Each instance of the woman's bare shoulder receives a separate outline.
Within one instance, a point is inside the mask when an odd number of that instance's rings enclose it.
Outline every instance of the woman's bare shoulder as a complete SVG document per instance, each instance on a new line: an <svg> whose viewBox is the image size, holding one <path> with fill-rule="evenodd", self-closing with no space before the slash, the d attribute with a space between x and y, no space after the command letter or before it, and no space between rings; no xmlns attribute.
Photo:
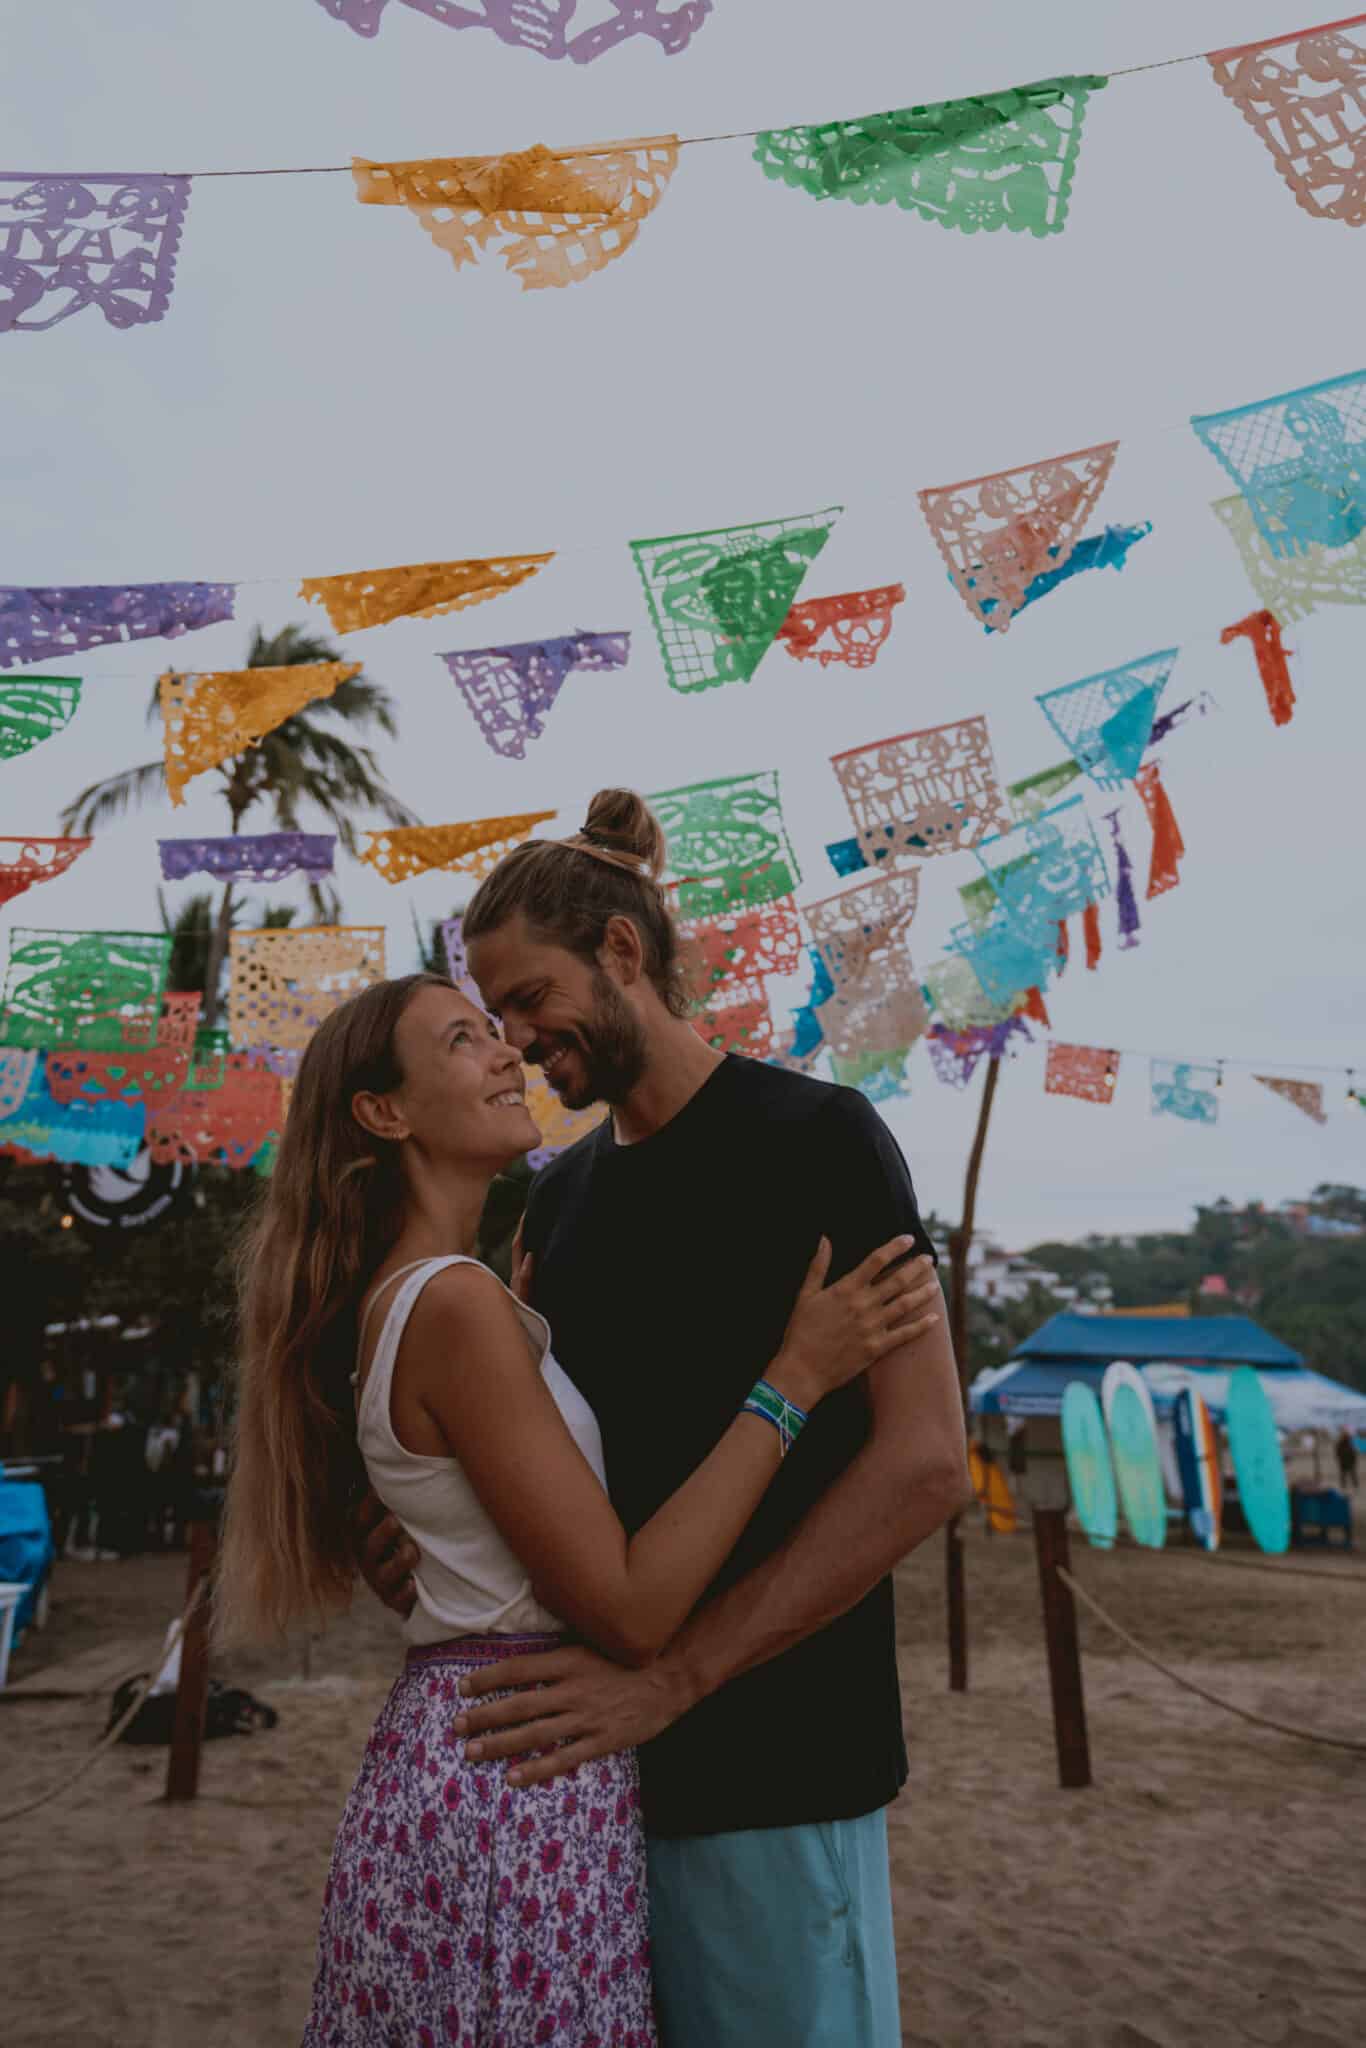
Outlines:
<svg viewBox="0 0 1366 2048"><path fill-rule="evenodd" d="M496 1275L480 1263L464 1260L435 1273L424 1286L413 1309L409 1328L421 1347L431 1340L445 1345L475 1341L485 1345L510 1336L516 1339L524 1352L516 1303Z"/></svg>

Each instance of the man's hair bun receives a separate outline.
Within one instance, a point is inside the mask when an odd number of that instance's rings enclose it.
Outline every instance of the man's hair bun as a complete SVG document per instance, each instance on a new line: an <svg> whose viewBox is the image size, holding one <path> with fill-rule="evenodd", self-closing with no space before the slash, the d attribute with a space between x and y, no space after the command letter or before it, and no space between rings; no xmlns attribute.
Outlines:
<svg viewBox="0 0 1366 2048"><path fill-rule="evenodd" d="M597 792L590 802L583 829L586 835L603 842L609 849L633 855L641 861L652 878L658 879L666 864L666 844L659 822L642 797L632 790L609 788Z"/></svg>

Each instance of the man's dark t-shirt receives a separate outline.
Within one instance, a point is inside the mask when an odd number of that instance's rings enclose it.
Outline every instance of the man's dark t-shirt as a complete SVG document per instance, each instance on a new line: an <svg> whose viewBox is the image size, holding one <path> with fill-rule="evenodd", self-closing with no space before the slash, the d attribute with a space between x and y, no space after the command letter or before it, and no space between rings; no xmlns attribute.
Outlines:
<svg viewBox="0 0 1366 2048"><path fill-rule="evenodd" d="M610 1497L630 1533L642 1526L709 1453L775 1355L820 1235L833 1241L832 1281L893 1235L909 1232L929 1252L904 1158L876 1111L857 1093L732 1054L661 1131L631 1146L616 1145L609 1120L550 1164L532 1186L523 1239L534 1259L532 1299L550 1323L555 1355L593 1407L602 1429ZM645 1823L655 1834L686 1835L856 1817L894 1799L907 1774L895 1655L892 1585L887 1578L839 1620L712 1694L641 1751ZM868 1430L866 1396L856 1384L823 1400L788 1456L712 1590L728 1586L777 1548L860 1450Z"/></svg>

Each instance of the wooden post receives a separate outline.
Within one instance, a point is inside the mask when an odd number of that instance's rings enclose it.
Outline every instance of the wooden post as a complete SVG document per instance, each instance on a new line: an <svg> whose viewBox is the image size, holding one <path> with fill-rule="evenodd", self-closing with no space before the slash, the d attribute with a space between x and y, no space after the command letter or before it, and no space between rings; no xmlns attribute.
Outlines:
<svg viewBox="0 0 1366 2048"><path fill-rule="evenodd" d="M951 1288L949 1326L966 1421L967 1395L967 1299L968 1257L974 1229L976 1198L989 1121L999 1077L1000 1053L989 1058L974 1140L968 1163L960 1225L949 1237ZM968 1690L966 1595L963 1549L958 1516L952 1517L945 1527L945 1554L949 1689L961 1692Z"/></svg>
<svg viewBox="0 0 1366 2048"><path fill-rule="evenodd" d="M1071 1570L1065 1509L1036 1507L1032 1516L1039 1573L1060 1785L1064 1789L1084 1788L1092 1783L1075 1601L1057 1569Z"/></svg>
<svg viewBox="0 0 1366 2048"><path fill-rule="evenodd" d="M166 1785L167 1801L186 1801L196 1798L208 1684L209 1605L207 1580L213 1568L217 1546L217 1522L200 1519L189 1523L190 1556L187 1586L187 1603L203 1585L203 1592L190 1613L181 1645L181 1656Z"/></svg>

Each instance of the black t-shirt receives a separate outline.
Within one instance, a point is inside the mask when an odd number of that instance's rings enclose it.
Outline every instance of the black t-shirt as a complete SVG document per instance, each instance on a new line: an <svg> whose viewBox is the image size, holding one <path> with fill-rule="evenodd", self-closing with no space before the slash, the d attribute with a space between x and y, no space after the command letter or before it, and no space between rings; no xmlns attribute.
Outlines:
<svg viewBox="0 0 1366 2048"><path fill-rule="evenodd" d="M534 1259L533 1301L550 1323L555 1355L594 1409L602 1429L610 1497L629 1532L644 1524L709 1453L775 1355L820 1235L833 1241L832 1281L898 1232L930 1251L904 1158L880 1117L860 1094L732 1054L668 1124L644 1142L618 1147L609 1120L550 1164L531 1188L524 1240ZM641 1752L645 1819L656 1834L686 1835L856 1817L894 1799L906 1775L889 1577L839 1620L705 1699ZM855 1456L868 1431L865 1395L856 1385L825 1398L795 1444L712 1590L720 1591L772 1553Z"/></svg>

